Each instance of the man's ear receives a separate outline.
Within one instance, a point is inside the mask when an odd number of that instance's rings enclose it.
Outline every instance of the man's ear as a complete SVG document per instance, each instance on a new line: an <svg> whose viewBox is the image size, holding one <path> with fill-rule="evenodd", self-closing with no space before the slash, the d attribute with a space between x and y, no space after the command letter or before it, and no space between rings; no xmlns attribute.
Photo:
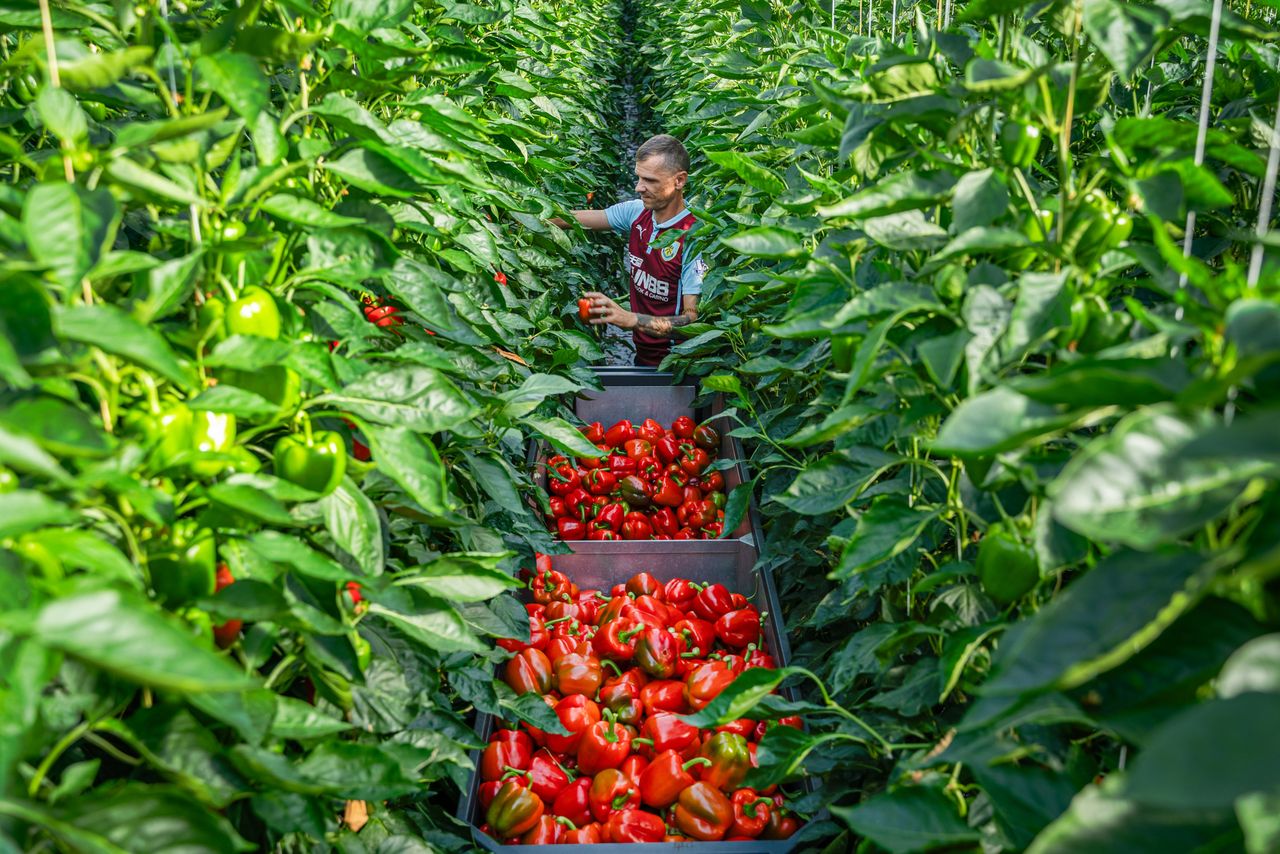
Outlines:
<svg viewBox="0 0 1280 854"><path fill-rule="evenodd" d="M682 171L675 176L675 185L677 190L683 190L688 180L688 172Z"/></svg>

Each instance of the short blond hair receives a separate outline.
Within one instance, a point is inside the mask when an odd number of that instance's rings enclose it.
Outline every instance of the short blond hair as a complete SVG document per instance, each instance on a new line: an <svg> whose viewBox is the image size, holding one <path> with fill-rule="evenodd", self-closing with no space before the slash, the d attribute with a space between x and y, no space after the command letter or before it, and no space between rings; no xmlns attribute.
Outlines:
<svg viewBox="0 0 1280 854"><path fill-rule="evenodd" d="M666 166L677 172L689 172L690 160L687 150L680 140L670 135L662 134L649 138L637 149L636 156L637 162L653 157L660 157Z"/></svg>

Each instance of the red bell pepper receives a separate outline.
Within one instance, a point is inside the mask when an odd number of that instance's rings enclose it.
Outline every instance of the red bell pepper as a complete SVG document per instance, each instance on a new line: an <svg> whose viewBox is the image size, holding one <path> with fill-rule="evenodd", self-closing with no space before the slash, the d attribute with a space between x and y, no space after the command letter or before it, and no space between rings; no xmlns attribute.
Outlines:
<svg viewBox="0 0 1280 854"><path fill-rule="evenodd" d="M557 520L557 530L559 535L562 540L571 541L581 540L585 539L588 533L587 525L583 522L573 518L563 517Z"/></svg>
<svg viewBox="0 0 1280 854"><path fill-rule="evenodd" d="M733 808L733 820L731 834L753 838L758 837L764 830L773 812L773 802L770 798L762 797L755 789L743 788L734 792L731 797Z"/></svg>
<svg viewBox="0 0 1280 854"><path fill-rule="evenodd" d="M498 780L483 783L479 788L479 795L482 808L486 810L493 800L505 781Z"/></svg>
<svg viewBox="0 0 1280 854"><path fill-rule="evenodd" d="M630 661L634 656L638 637L644 626L629 618L619 617L601 626L593 639L593 648L600 657L617 661Z"/></svg>
<svg viewBox="0 0 1280 854"><path fill-rule="evenodd" d="M645 455L637 459L637 475L647 480L650 480L661 473L662 469L656 458L652 455Z"/></svg>
<svg viewBox="0 0 1280 854"><path fill-rule="evenodd" d="M551 662L541 650L529 648L520 651L506 663L504 673L505 682L518 694L533 692L544 694L550 690L551 680Z"/></svg>
<svg viewBox="0 0 1280 854"><path fill-rule="evenodd" d="M520 845L551 845L558 844L563 836L564 828L553 816L543 813L536 825L520 837Z"/></svg>
<svg viewBox="0 0 1280 854"><path fill-rule="evenodd" d="M596 530L607 529L614 533L618 533L622 526L626 513L624 505L617 503L609 503L600 509L592 524Z"/></svg>
<svg viewBox="0 0 1280 854"><path fill-rule="evenodd" d="M644 705L647 714L652 715L660 711L667 711L683 714L690 710L685 696L686 690L685 683L675 680L662 680L648 683L641 691L641 700Z"/></svg>
<svg viewBox="0 0 1280 854"><path fill-rule="evenodd" d="M677 460L680 454L680 449L677 440L673 437L664 437L654 442L654 453L656 457L665 466Z"/></svg>
<svg viewBox="0 0 1280 854"><path fill-rule="evenodd" d="M616 476L610 471L599 469L595 469L588 472L582 482L589 493L593 495L609 495L616 487Z"/></svg>
<svg viewBox="0 0 1280 854"><path fill-rule="evenodd" d="M584 522L593 517L597 511L597 507L591 494L579 487L572 490L564 496L569 515Z"/></svg>
<svg viewBox="0 0 1280 854"><path fill-rule="evenodd" d="M647 675L660 680L670 679L677 671L678 653L674 637L665 628L646 627L639 637L635 649L635 662Z"/></svg>
<svg viewBox="0 0 1280 854"><path fill-rule="evenodd" d="M685 473L690 476L696 476L701 475L711 461L707 452L701 448L695 448L681 455L679 459L680 466Z"/></svg>
<svg viewBox="0 0 1280 854"><path fill-rule="evenodd" d="M533 744L528 735L518 730L510 729L499 729L492 737L482 753L480 767L481 779L487 782L500 780L509 768L528 769L533 755Z"/></svg>
<svg viewBox="0 0 1280 854"><path fill-rule="evenodd" d="M757 721L752 720L745 718L740 718L715 728L715 732L727 732L736 734L748 739L753 738L757 727Z"/></svg>
<svg viewBox="0 0 1280 854"><path fill-rule="evenodd" d="M595 529L588 531L586 539L589 541L616 541L620 540L619 535L607 527L602 529Z"/></svg>
<svg viewBox="0 0 1280 854"><path fill-rule="evenodd" d="M556 753L570 754L575 753L582 739L583 735L590 726L601 720L600 708L594 701L584 695L576 694L565 697L555 704L554 710L561 723L568 730L568 734L545 733L546 746Z"/></svg>
<svg viewBox="0 0 1280 854"><path fill-rule="evenodd" d="M553 523L555 519L563 517L567 514L567 505L562 497L556 496L550 498L548 503L550 508L549 521Z"/></svg>
<svg viewBox="0 0 1280 854"><path fill-rule="evenodd" d="M606 680L600 691L600 700L605 706L616 710L616 706L633 699L639 699L641 690L648 681L647 677L637 668L633 667L621 673Z"/></svg>
<svg viewBox="0 0 1280 854"><path fill-rule="evenodd" d="M716 635L724 645L735 649L742 649L759 641L760 635L760 615L753 609L741 609L728 612L720 617L715 624Z"/></svg>
<svg viewBox="0 0 1280 854"><path fill-rule="evenodd" d="M597 821L606 821L615 811L640 807L640 798L638 784L630 779L616 768L609 768L602 771L594 777L588 792L589 807L592 815Z"/></svg>
<svg viewBox="0 0 1280 854"><path fill-rule="evenodd" d="M689 673L685 680L683 697L689 708L696 711L702 709L724 690L737 677L735 671L725 662L721 660L708 661Z"/></svg>
<svg viewBox="0 0 1280 854"><path fill-rule="evenodd" d="M679 511L684 517L684 524L695 530L699 530L715 521L716 509L712 503L700 500L686 502L680 506Z"/></svg>
<svg viewBox="0 0 1280 854"><path fill-rule="evenodd" d="M548 476L547 489L553 495L562 497L580 485L580 476L574 467L567 463L557 466L548 466L547 472Z"/></svg>
<svg viewBox="0 0 1280 854"><path fill-rule="evenodd" d="M646 595L651 596L657 595L662 588L661 584L650 572L640 572L631 576L625 583L625 592L637 597Z"/></svg>
<svg viewBox="0 0 1280 854"><path fill-rule="evenodd" d="M551 803L571 782L569 773L552 755L547 749L543 748L535 753L526 769L522 769L512 766L506 769L511 778L518 777L524 779L528 787L546 803Z"/></svg>
<svg viewBox="0 0 1280 854"><path fill-rule="evenodd" d="M695 839L706 841L721 840L727 833L732 825L734 816L732 803L719 789L705 782L697 782L680 793L672 814L674 825L683 833Z"/></svg>
<svg viewBox="0 0 1280 854"><path fill-rule="evenodd" d="M552 814L567 818L576 825L582 826L592 822L592 816L588 796L591 784L591 778L585 777L579 777L564 788L556 795L551 805Z"/></svg>
<svg viewBox="0 0 1280 854"><path fill-rule="evenodd" d="M734 609L732 597L727 588L720 584L709 584L696 594L692 607L694 612L701 618L713 623L721 616Z"/></svg>
<svg viewBox="0 0 1280 854"><path fill-rule="evenodd" d="M665 825L662 819L656 815L637 809L624 809L611 814L605 824L605 835L609 843L646 843L661 842L665 834Z"/></svg>
<svg viewBox="0 0 1280 854"><path fill-rule="evenodd" d="M661 597L671 606L682 611L688 610L699 589L689 580L684 578L673 578L664 585Z"/></svg>
<svg viewBox="0 0 1280 854"><path fill-rule="evenodd" d="M594 822L586 824L567 828L561 840L561 844L600 844L604 841L602 824Z"/></svg>
<svg viewBox="0 0 1280 854"><path fill-rule="evenodd" d="M651 513L649 518L652 527L656 534L672 537L676 534L680 527L675 513L669 507L663 507Z"/></svg>
<svg viewBox="0 0 1280 854"><path fill-rule="evenodd" d="M769 840L777 840L786 839L793 835L799 828L799 822L795 817L784 814L781 810L775 809L770 816L763 831L758 838Z"/></svg>
<svg viewBox="0 0 1280 854"><path fill-rule="evenodd" d="M640 777L640 787L641 799L644 804L653 808L662 809L674 803L681 792L696 782L689 769L697 766L710 764L710 760L704 757L699 757L686 761L680 753L674 750L669 749L658 753Z"/></svg>
<svg viewBox="0 0 1280 854"><path fill-rule="evenodd" d="M552 664L553 672L558 661L566 655L575 652L581 643L581 639L573 636L555 637L548 643L545 653Z"/></svg>
<svg viewBox="0 0 1280 854"><path fill-rule="evenodd" d="M633 511L626 514L621 529L621 534L624 540L646 540L651 538L653 534L653 529L648 519L644 514L637 511Z"/></svg>
<svg viewBox="0 0 1280 854"><path fill-rule="evenodd" d="M606 710L605 719L593 724L584 734L577 751L578 767L581 772L593 776L608 768L617 768L630 753L632 737L626 728L617 722L612 712Z"/></svg>
<svg viewBox="0 0 1280 854"><path fill-rule="evenodd" d="M664 628L679 620L683 616L677 610L672 608L652 594L637 595L629 609L624 610L624 614L649 624Z"/></svg>
<svg viewBox="0 0 1280 854"><path fill-rule="evenodd" d="M621 585L617 585L623 592L613 592L609 600L601 607L597 621L598 626L602 626L618 618L631 603L631 599L625 595L625 588Z"/></svg>
<svg viewBox="0 0 1280 854"><path fill-rule="evenodd" d="M637 431L639 438L653 443L664 437L665 432L660 423L651 418L646 418Z"/></svg>
<svg viewBox="0 0 1280 854"><path fill-rule="evenodd" d="M668 507L676 507L682 503L681 488L670 475L663 477L657 482L657 486L651 498L654 503Z"/></svg>
<svg viewBox="0 0 1280 854"><path fill-rule="evenodd" d="M572 602L578 593L578 587L562 573L556 570L546 569L535 573L529 583L529 588L536 603L546 605L554 601L567 602Z"/></svg>
<svg viewBox="0 0 1280 854"><path fill-rule="evenodd" d="M633 740L633 745L637 744L651 748L648 752L660 753L671 749L685 757L699 746L700 731L695 727L683 721L677 713L662 711L650 713L650 715L641 726L641 738Z"/></svg>
<svg viewBox="0 0 1280 854"><path fill-rule="evenodd" d="M705 493L722 493L725 488L725 483L723 474L719 471L703 473L701 480L701 487Z"/></svg>
<svg viewBox="0 0 1280 854"><path fill-rule="evenodd" d="M638 784L643 773L648 766L649 760L640 754L633 754L629 756L618 766L620 771L629 779Z"/></svg>
<svg viewBox="0 0 1280 854"><path fill-rule="evenodd" d="M603 670L600 660L593 655L574 651L561 657L553 664L552 679L552 687L563 695L582 694L588 696L594 696L601 686L603 679Z"/></svg>
<svg viewBox="0 0 1280 854"><path fill-rule="evenodd" d="M747 652L745 659L747 669L755 668L776 669L776 663L773 657L763 651L763 649L755 645L748 645Z"/></svg>
<svg viewBox="0 0 1280 854"><path fill-rule="evenodd" d="M608 457L608 463L609 471L618 479L637 474L637 461L624 455L612 455Z"/></svg>
<svg viewBox="0 0 1280 854"><path fill-rule="evenodd" d="M708 452L712 452L718 449L720 445L720 435L716 429L706 424L696 427L693 434L693 440L698 447Z"/></svg>
<svg viewBox="0 0 1280 854"><path fill-rule="evenodd" d="M681 527L673 537L674 540L695 540L700 538L698 534L691 529L686 527Z"/></svg>
<svg viewBox="0 0 1280 854"><path fill-rule="evenodd" d="M734 733L720 732L713 735L703 743L699 755L711 760L710 764L702 767L700 771L701 780L719 789L730 791L738 787L752 766L747 739Z"/></svg>
<svg viewBox="0 0 1280 854"><path fill-rule="evenodd" d="M685 416L680 416L673 421L671 430L678 439L692 439L696 429L696 425L692 418Z"/></svg>
<svg viewBox="0 0 1280 854"><path fill-rule="evenodd" d="M598 445L604 443L605 439L605 432L601 422L592 422L579 428L588 442Z"/></svg>
<svg viewBox="0 0 1280 854"><path fill-rule="evenodd" d="M636 438L637 432L630 420L624 419L617 422L605 431L604 443L615 448L621 447L627 442Z"/></svg>
<svg viewBox="0 0 1280 854"><path fill-rule="evenodd" d="M512 652L518 652L523 649L530 648L545 650L550 640L550 635L545 625L544 619L538 614L530 613L528 617L530 632L530 640L526 642L511 638L503 638L496 641L499 647Z"/></svg>
<svg viewBox="0 0 1280 854"><path fill-rule="evenodd" d="M617 491L619 497L632 509L644 509L650 506L652 500L650 488L643 479L633 473L620 479Z"/></svg>
<svg viewBox="0 0 1280 854"><path fill-rule="evenodd" d="M486 822L498 838L505 839L520 836L535 826L544 813L545 807L542 801L518 779L512 779L504 783L497 793L486 811Z"/></svg>
<svg viewBox="0 0 1280 854"><path fill-rule="evenodd" d="M634 439L625 443L625 448L627 456L632 459L637 461L641 458L652 454L653 447L650 442L643 439Z"/></svg>
<svg viewBox="0 0 1280 854"><path fill-rule="evenodd" d="M730 594L730 596L734 610L738 610L751 607L748 601L744 595L740 593L735 592Z"/></svg>
<svg viewBox="0 0 1280 854"><path fill-rule="evenodd" d="M688 650L700 657L704 657L710 654L716 639L716 635L713 623L692 616L675 623L672 627L676 632L684 637Z"/></svg>

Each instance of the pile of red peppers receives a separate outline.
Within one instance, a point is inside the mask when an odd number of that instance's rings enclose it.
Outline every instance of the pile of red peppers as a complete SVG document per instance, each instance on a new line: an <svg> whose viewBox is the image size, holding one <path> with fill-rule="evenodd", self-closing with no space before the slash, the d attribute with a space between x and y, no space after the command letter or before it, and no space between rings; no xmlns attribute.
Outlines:
<svg viewBox="0 0 1280 854"><path fill-rule="evenodd" d="M607 429L598 421L579 429L604 454L599 458L550 457L546 462L550 512L547 516L548 528L564 540L682 540L719 538L722 533L726 498L724 476L717 470L707 470L715 461L720 442L718 431L707 425L696 425L692 418L683 415L666 428L652 418L637 426L625 418Z"/></svg>
<svg viewBox="0 0 1280 854"><path fill-rule="evenodd" d="M568 733L551 735L526 723L498 728L482 753L480 799L485 816L481 831L507 844L617 843L785 839L801 826L775 785L759 791L741 785L756 761L756 743L774 725L801 727L798 716L766 721L741 719L712 730L701 730L681 718L706 706L741 673L750 668L776 666L763 644L761 626L766 617L742 596L722 586L675 579L662 584L649 573L639 573L609 591L581 590L542 554L527 581L533 601L527 605L530 641L502 640L498 644L515 654L505 664L503 679L518 693L537 692L545 698Z"/></svg>

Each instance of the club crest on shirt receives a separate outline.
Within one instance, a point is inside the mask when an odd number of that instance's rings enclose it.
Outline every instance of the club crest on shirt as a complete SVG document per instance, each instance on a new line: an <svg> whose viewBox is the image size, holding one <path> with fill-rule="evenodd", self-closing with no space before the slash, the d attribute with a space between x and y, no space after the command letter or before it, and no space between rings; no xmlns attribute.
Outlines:
<svg viewBox="0 0 1280 854"><path fill-rule="evenodd" d="M669 245L662 248L661 252L661 256L665 261L669 261L673 260L680 249L680 245L678 242L674 242Z"/></svg>

